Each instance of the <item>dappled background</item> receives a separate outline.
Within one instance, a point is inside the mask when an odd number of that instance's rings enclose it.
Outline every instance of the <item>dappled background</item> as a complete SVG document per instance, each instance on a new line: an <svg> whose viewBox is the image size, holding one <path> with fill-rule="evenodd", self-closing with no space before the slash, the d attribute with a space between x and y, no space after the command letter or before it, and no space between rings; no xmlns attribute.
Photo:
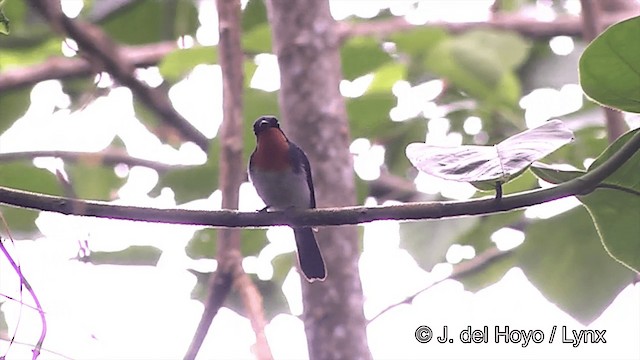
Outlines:
<svg viewBox="0 0 640 360"><path fill-rule="evenodd" d="M612 127L605 124L604 110L584 96L578 81L578 59L586 46L580 1L359 1L331 0L331 13L340 25L343 82L339 83L348 111L358 204L371 206L412 201L463 200L486 195L467 183L450 182L416 171L405 156L405 147L412 142L451 146L496 144L509 136L552 119L560 119L575 133L575 141L544 159L546 163L586 169L608 145ZM204 137L192 137L153 110L153 103L139 97L95 63L86 64L74 41L59 36L21 0L5 0L3 11L12 28L8 36L0 36L0 185L35 192L159 208L220 209L218 131L222 118L222 76L218 61L218 26L215 2L176 0L62 1L64 14L96 23L122 47L121 57L136 65L135 77L152 89L167 93L172 105ZM364 293L369 345L374 358L498 358L637 358L640 354L640 288L633 282L638 276L605 253L588 211L573 197L490 216L414 222L381 221L360 226L362 254L358 264ZM39 296L49 325L43 358L178 358L184 356L203 309L207 279L216 268L216 229L80 217L0 206L7 225L0 230L8 249ZM275 358L306 358L300 281L294 265L292 233L287 227L242 230L243 266L263 295L269 344ZM279 73L264 3L259 0L243 1L244 99L244 159L255 147L250 125L260 114L278 114ZM467 327L500 326L550 333L554 325L572 330L606 329L607 344L532 344L525 348L518 344L419 344L412 335L419 324L439 329L446 324L454 334ZM18 301L33 305L6 259L0 259L0 353L12 358L28 357L40 333L39 313ZM215 319L201 351L202 357L251 358L255 336L239 298L231 297ZM640 13L638 1L609 1L599 12L601 27ZM527 172L503 188L507 194L551 185ZM241 185L239 210L254 211L264 206L249 183ZM623 112L619 118L624 129L640 127L639 116ZM213 139L208 153L200 144ZM619 229L632 234L637 224ZM457 273L464 264L471 270Z"/></svg>

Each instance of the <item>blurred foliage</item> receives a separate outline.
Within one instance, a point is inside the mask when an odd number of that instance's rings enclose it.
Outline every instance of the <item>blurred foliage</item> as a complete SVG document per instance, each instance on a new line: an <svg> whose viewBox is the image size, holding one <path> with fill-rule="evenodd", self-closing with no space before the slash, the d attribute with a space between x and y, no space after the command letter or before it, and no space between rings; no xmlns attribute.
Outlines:
<svg viewBox="0 0 640 360"><path fill-rule="evenodd" d="M573 38L575 50L567 56L552 53L548 39L527 39L511 31L482 29L453 34L436 27L421 26L383 36L363 36L348 38L339 49L344 80L371 80L358 96L345 98L352 138L365 138L385 149L383 170L411 182L415 173L404 153L408 143L425 140L433 120L448 119L447 136L459 136L463 144L478 145L495 144L526 128L520 98L538 88L560 89L578 81L578 58L586 44ZM640 208L637 170L640 166L637 153L624 167L605 181L605 185L615 185L618 189L601 189L579 199L589 212L580 207L546 220L527 219L522 210L485 216L401 224L401 246L409 251L426 271L444 260L451 244L472 245L477 254L495 247L490 236L506 226L524 231L526 239L523 244L481 270L458 279L473 292L499 281L509 268L519 266L547 298L584 323L599 315L624 286L632 281L633 273L610 257L607 252L633 269L640 269L637 214ZM580 60L580 81L587 94L599 103L629 111L639 111L640 98L640 43L636 39L640 21L637 17L610 28L587 48ZM99 24L117 43L142 45L196 34L199 24L196 0L130 0L114 2L87 0L79 18ZM7 0L0 15L0 33L9 18L11 27L10 36L0 36L0 71L39 64L53 56L61 56L61 38L39 19L23 0ZM242 45L245 51L244 126L243 154L245 163L255 146L251 123L262 114L279 115L277 91L269 92L249 87L257 66L254 55L272 52L272 38L264 0L248 0L242 16ZM547 164L568 164L583 170L586 158L597 158L608 146L600 110L586 101L581 108L560 118L576 133L575 141L543 159ZM198 166L184 166L161 172L153 195L165 187L171 188L178 204L209 197L218 187L219 168L219 141L213 138L206 163ZM113 167L85 162L64 164L75 192L83 199L111 199L125 181L116 176ZM171 52L157 64L167 87L188 78L194 68L218 63L216 46L196 46ZM58 195L63 192L53 173L22 163L0 163L0 186ZM268 316L290 311L280 288L295 263L295 255L283 254L273 258L274 276L270 281L255 281L263 294ZM0 92L0 133L4 132L28 111L32 86ZM564 182L582 173L535 166L504 186L505 194L538 188L537 176L550 182ZM161 254L153 247L129 248L120 252L92 253L94 263L154 265ZM148 130L176 149L183 144L156 116L134 99L135 116ZM184 250L191 259L210 259L215 255L217 230L209 229L197 231ZM98 94L92 78L63 79L64 90L72 100L71 109L83 109L88 95ZM12 230L25 233L34 233L37 211L0 207ZM268 244L264 230L242 230L244 256L256 256ZM391 116L401 105L399 85L418 93L409 100L413 108L404 115ZM430 80L442 80L442 93L428 97L416 89ZM193 296L202 300L209 273L192 271L199 280ZM501 0L502 11L516 11L531 0ZM465 131L465 122L472 116L480 118L483 127L478 134ZM369 195L369 181L357 180L358 201L362 204ZM618 141L591 166L592 170L620 146ZM231 300L230 307L244 312L239 297ZM388 11L382 11L374 20L394 16Z"/></svg>

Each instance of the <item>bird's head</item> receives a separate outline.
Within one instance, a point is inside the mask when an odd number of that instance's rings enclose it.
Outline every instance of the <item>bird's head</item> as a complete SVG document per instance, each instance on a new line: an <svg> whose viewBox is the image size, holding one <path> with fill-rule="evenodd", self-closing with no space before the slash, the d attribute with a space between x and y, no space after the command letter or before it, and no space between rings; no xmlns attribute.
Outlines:
<svg viewBox="0 0 640 360"><path fill-rule="evenodd" d="M278 119L274 116L262 116L255 121L253 125L254 132L256 136L269 129L276 129L280 130Z"/></svg>

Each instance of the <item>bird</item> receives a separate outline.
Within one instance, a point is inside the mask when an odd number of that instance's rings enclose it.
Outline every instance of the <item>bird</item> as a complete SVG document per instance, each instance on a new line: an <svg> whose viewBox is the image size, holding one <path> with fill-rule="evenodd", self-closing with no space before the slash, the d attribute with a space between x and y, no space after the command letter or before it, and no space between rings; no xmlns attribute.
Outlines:
<svg viewBox="0 0 640 360"><path fill-rule="evenodd" d="M302 149L288 139L281 129L277 118L273 116L261 116L253 123L253 130L256 137L256 147L250 157L248 168L248 177L266 206L262 211L269 209L276 210L307 209L316 207L315 195L310 164L306 155ZM297 249L299 267L305 277L310 282L326 280L326 267L312 228L292 226Z"/></svg>

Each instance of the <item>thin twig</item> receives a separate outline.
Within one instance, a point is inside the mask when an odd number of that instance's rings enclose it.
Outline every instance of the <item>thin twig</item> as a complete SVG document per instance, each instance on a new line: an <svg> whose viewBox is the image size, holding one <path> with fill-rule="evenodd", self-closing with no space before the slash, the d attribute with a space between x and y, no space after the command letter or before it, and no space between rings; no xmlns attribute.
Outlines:
<svg viewBox="0 0 640 360"><path fill-rule="evenodd" d="M42 330L38 341L34 347L33 352L32 360L36 360L40 353L47 331L46 318L43 310L38 298L29 282L21 271L19 267L15 262L8 252L4 246L1 236L0 238L0 250L4 255L7 259L14 270L19 277L21 282L25 287L30 294L33 300L40 315L42 324Z"/></svg>
<svg viewBox="0 0 640 360"><path fill-rule="evenodd" d="M41 348L42 352L51 354L68 360L73 360L75 359L71 357L59 352L45 348ZM11 341L18 345L20 345L30 347L34 347L35 345L33 344L15 340ZM10 339L6 339L1 336L0 335L0 340L10 341L8 340Z"/></svg>
<svg viewBox="0 0 640 360"><path fill-rule="evenodd" d="M501 251L496 248L491 248L471 259L454 266L451 274L441 279L434 282L420 290L400 301L392 304L382 310L368 321L367 324L371 323L387 312L398 306L405 304L411 304L415 298L419 295L441 283L447 280L453 280L462 278L467 275L475 273L501 258L510 254L510 251Z"/></svg>

